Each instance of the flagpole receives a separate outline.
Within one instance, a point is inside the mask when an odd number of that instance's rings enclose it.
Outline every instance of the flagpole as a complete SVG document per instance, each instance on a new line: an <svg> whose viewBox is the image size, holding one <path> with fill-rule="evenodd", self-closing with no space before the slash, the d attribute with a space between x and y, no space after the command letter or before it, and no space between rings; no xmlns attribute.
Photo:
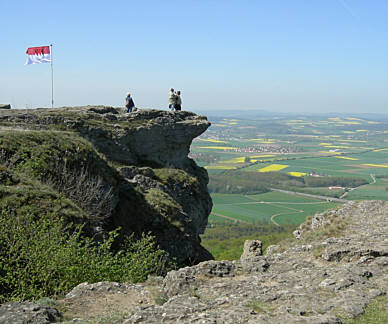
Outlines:
<svg viewBox="0 0 388 324"><path fill-rule="evenodd" d="M52 49L53 45L51 43L50 45L51 61L51 105L52 109L54 105L53 90L53 56Z"/></svg>

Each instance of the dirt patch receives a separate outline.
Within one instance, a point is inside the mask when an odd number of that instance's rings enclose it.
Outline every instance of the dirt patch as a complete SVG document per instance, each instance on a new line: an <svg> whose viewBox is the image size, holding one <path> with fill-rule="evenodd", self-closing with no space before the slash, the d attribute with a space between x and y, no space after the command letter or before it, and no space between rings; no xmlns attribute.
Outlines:
<svg viewBox="0 0 388 324"><path fill-rule="evenodd" d="M87 322L91 321L94 323L121 323L120 319L127 318L133 314L138 306L142 306L155 304L152 297L144 290L140 291L130 288L122 292L111 293L97 292L91 292L78 297L65 299L58 301L58 305L64 315L64 319L70 319L79 318Z"/></svg>

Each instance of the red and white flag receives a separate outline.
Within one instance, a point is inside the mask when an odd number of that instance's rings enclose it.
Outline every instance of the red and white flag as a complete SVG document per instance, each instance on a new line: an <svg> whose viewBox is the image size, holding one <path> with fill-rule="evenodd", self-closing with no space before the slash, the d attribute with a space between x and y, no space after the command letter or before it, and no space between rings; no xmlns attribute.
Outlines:
<svg viewBox="0 0 388 324"><path fill-rule="evenodd" d="M28 55L27 60L25 64L28 65L28 64L47 63L51 63L51 57L50 46L42 46L40 47L32 47L27 49L26 54Z"/></svg>

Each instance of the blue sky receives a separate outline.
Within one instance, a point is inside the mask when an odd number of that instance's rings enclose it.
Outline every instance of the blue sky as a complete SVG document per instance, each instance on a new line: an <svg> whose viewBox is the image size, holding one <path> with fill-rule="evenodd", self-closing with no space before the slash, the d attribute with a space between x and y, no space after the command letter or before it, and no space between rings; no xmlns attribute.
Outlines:
<svg viewBox="0 0 388 324"><path fill-rule="evenodd" d="M0 22L0 103L12 103L15 108L50 106L50 64L24 66L27 47L53 44L55 106L98 104L122 106L125 93L130 90L138 107L166 109L169 87L182 90L183 107L191 110L218 109L261 109L283 112L388 112L388 0L279 0L231 1L225 0L167 1L80 1L15 1L2 0L0 4L2 15Z"/></svg>

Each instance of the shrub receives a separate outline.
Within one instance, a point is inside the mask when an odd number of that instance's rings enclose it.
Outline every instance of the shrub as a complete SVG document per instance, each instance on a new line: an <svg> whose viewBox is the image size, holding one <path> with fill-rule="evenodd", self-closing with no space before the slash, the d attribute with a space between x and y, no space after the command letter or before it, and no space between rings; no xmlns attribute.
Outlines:
<svg viewBox="0 0 388 324"><path fill-rule="evenodd" d="M117 201L114 199L113 188L99 176L93 176L86 168L76 169L68 169L64 163L57 163L55 166L55 175L52 175L42 181L43 182L51 186L64 195L89 214L89 220L96 223L100 223L109 217L113 210Z"/></svg>
<svg viewBox="0 0 388 324"><path fill-rule="evenodd" d="M3 133L0 142L0 163L4 164L0 169L0 184L7 184L20 181L16 176L42 182L44 184L50 186L70 199L87 213L91 222L99 224L109 217L117 202L117 183L118 175L113 167L112 169L101 155L97 152L91 144L77 135L65 132L40 131L36 132L27 131L22 133L13 131ZM1 169L7 170L7 175Z"/></svg>
<svg viewBox="0 0 388 324"><path fill-rule="evenodd" d="M141 239L136 241L131 237L127 238L123 247L118 253L113 253L111 249L114 240L118 234L118 230L111 232L98 245L90 238L82 237L82 226L76 224L71 228L52 213L38 217L28 212L15 215L3 209L0 213L0 303L12 300L38 299L45 296L54 296L64 294L72 288L82 282L114 281L121 282L126 281L135 282L144 281L149 274L164 274L172 264L166 262L166 253L158 248L152 236L144 234Z"/></svg>

